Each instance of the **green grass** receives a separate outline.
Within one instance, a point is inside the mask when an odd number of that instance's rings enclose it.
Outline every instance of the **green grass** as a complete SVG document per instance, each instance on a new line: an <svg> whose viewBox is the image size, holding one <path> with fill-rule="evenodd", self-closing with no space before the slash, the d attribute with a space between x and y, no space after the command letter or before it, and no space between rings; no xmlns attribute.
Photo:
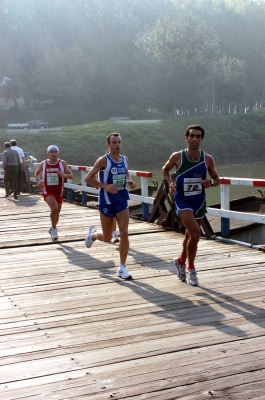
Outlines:
<svg viewBox="0 0 265 400"><path fill-rule="evenodd" d="M18 145L25 151L33 151L39 162L46 157L46 150L49 144L55 144L59 146L61 156L68 164L92 166L96 159L106 151L106 135L111 132L120 132L123 142L123 152L129 159L129 165L131 169L143 169L160 168L174 151L178 151L186 146L185 137L185 129L190 124L197 123L202 125L205 129L205 137L202 148L213 156L217 164L231 163L258 162L264 161L265 127L265 112L257 112L241 115L217 116L199 116L179 117L175 119L165 118L161 124L118 124L110 120L92 122L73 126L62 126L62 133L40 133L36 134L22 133L12 134L12 137L7 134L4 129L0 130L0 138L3 149L4 142L14 137L18 141ZM46 119L40 115L39 119ZM27 121L27 117L20 121ZM150 119L150 114L145 117ZM154 115L154 119L159 118ZM53 125L49 122L49 127ZM63 124L55 124L59 126Z"/></svg>

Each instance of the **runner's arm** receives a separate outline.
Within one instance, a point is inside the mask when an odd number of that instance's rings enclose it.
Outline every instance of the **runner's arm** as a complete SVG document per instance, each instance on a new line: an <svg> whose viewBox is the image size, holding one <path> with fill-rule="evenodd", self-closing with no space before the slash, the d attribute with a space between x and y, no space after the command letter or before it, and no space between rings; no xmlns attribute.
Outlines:
<svg viewBox="0 0 265 400"><path fill-rule="evenodd" d="M58 175L62 177L62 178L69 179L73 179L73 174L71 170L64 160L62 160L62 163L64 168L64 172L62 171L58 171Z"/></svg>
<svg viewBox="0 0 265 400"><path fill-rule="evenodd" d="M37 186L38 186L42 189L44 186L43 182L39 179L39 177L41 174L43 170L43 161L42 161L36 170L34 175L35 175L36 180L37 182Z"/></svg>
<svg viewBox="0 0 265 400"><path fill-rule="evenodd" d="M101 182L97 179L99 171L106 168L107 163L106 161L106 157L104 156L99 158L98 158L93 167L86 175L85 178L85 182L94 187L98 189L98 188L102 188L106 190L108 190L109 185L106 184ZM111 186L114 186L116 189L115 194L117 190L118 191L115 185L112 184Z"/></svg>
<svg viewBox="0 0 265 400"><path fill-rule="evenodd" d="M180 153L178 152L176 152L172 154L169 159L162 168L162 175L164 179L167 183L169 188L169 192L174 195L176 187L176 183L172 180L170 172L174 167L177 167L178 168L180 160Z"/></svg>
<svg viewBox="0 0 265 400"><path fill-rule="evenodd" d="M213 158L213 157L208 154L205 155L206 159L206 163L209 175L210 175L211 179L209 181L208 179L204 180L201 181L202 185L206 188L217 186L219 185L219 178L215 165Z"/></svg>
<svg viewBox="0 0 265 400"><path fill-rule="evenodd" d="M126 183L128 183L131 189L135 189L136 185L136 184L131 178L128 168L128 158L126 157L127 166L126 171Z"/></svg>

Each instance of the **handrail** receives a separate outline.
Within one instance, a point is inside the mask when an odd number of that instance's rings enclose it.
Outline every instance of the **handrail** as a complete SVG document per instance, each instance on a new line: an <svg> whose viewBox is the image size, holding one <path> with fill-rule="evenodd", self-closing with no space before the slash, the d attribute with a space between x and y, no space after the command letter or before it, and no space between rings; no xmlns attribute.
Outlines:
<svg viewBox="0 0 265 400"><path fill-rule="evenodd" d="M155 198L148 196L148 179L154 176L152 172L129 170L130 175L141 178L141 195L130 193L130 199L138 202L142 203L142 213L143 217L147 219L149 215L149 205L154 204ZM98 195L99 190L89 186L85 183L85 179L86 173L92 169L92 167L86 166L81 166L69 165L72 171L80 171L81 175L81 185L73 184L72 180L68 179L64 186L67 190L67 200L72 200L73 190L78 190L82 192L82 204L87 205L87 193ZM31 168L29 168L29 172L34 173L40 163L33 163ZM0 180L4 177L3 171L1 168L3 162L0 162ZM37 183L35 177L30 177L30 181L33 183Z"/></svg>
<svg viewBox="0 0 265 400"><path fill-rule="evenodd" d="M230 219L241 220L250 222L255 223L265 224L265 215L261 214L250 213L242 212L230 211L230 185L248 186L261 187L265 187L265 180L261 179L235 178L227 177L221 177L220 180L221 206L220 210L212 207L207 207L207 211L210 215L215 216L221 217L221 235L224 237L229 237L230 233Z"/></svg>

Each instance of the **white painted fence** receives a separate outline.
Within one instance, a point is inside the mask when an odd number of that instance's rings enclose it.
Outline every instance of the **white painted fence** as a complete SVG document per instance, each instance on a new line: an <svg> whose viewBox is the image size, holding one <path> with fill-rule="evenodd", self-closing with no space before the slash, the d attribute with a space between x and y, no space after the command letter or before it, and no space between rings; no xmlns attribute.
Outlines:
<svg viewBox="0 0 265 400"><path fill-rule="evenodd" d="M230 229L230 219L246 221L253 223L258 223L265 224L265 215L261 214L231 211L230 208L230 185L250 186L259 187L265 187L265 180L260 179L252 180L254 179L221 177L220 182L221 208L219 209L208 207L206 208L209 215L221 217L221 233L223 237L228 237ZM130 194L130 199L142 203L142 213L144 218L148 218L149 214L149 205L154 204L155 198L153 197L148 197L148 179L152 177L152 172L139 171L129 170L130 176L141 177L141 195ZM86 193L98 195L99 190L91 187L86 187L85 178L86 173L92 169L92 167L84 166L78 166L70 165L71 171L80 171L81 176L80 177L81 185L72 184L72 180L68 180L63 186L68 189L67 194L67 199L71 201L72 190L78 190L82 192L82 205L87 203ZM34 172L39 164L34 162L33 167L28 171ZM0 162L0 179L3 179L2 162ZM31 182L36 182L35 178L31 176Z"/></svg>
<svg viewBox="0 0 265 400"><path fill-rule="evenodd" d="M130 199L137 202L142 203L142 213L144 218L148 218L149 214L149 205L152 205L156 199L153 197L148 197L148 179L153 176L152 172L139 171L129 170L130 175L133 177L137 177L141 178L141 195L138 195L130 193ZM85 182L85 177L88 171L92 170L92 167L84 166L79 166L69 165L72 171L80 171L81 176L80 177L81 185L79 185L72 183L72 180L68 179L64 186L67 190L67 199L71 200L73 190L78 190L82 192L82 204L87 204L87 200L86 193L98 195L99 189L92 188L87 186ZM32 168L29 168L29 172L33 174L37 168L39 164L34 162ZM0 179L3 179L4 174L2 168L2 162L0 162ZM31 176L30 180L32 183L36 183L35 177Z"/></svg>
<svg viewBox="0 0 265 400"><path fill-rule="evenodd" d="M215 216L221 217L221 235L224 237L228 237L230 233L230 219L246 221L253 223L258 223L265 224L265 215L252 213L231 211L230 208L230 185L250 186L257 187L265 187L265 180L259 179L233 178L226 177L222 177L220 180L221 206L221 208L219 209L207 207L207 211L210 215Z"/></svg>

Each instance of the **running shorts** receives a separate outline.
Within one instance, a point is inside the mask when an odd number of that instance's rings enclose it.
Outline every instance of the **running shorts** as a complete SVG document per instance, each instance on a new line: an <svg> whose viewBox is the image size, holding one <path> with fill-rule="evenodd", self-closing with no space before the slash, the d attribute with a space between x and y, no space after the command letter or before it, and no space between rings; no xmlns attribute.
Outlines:
<svg viewBox="0 0 265 400"><path fill-rule="evenodd" d="M206 200L204 199L198 201L198 199L197 199L193 201L192 200L186 201L181 201L175 200L176 212L177 215L179 215L179 211L187 210L191 210L195 213L194 214L195 219L200 219L204 217L206 212Z"/></svg>
<svg viewBox="0 0 265 400"><path fill-rule="evenodd" d="M116 203L118 204L105 204L99 205L99 210L104 216L111 217L115 217L116 215L116 214L129 208L128 201L126 200L127 201Z"/></svg>

